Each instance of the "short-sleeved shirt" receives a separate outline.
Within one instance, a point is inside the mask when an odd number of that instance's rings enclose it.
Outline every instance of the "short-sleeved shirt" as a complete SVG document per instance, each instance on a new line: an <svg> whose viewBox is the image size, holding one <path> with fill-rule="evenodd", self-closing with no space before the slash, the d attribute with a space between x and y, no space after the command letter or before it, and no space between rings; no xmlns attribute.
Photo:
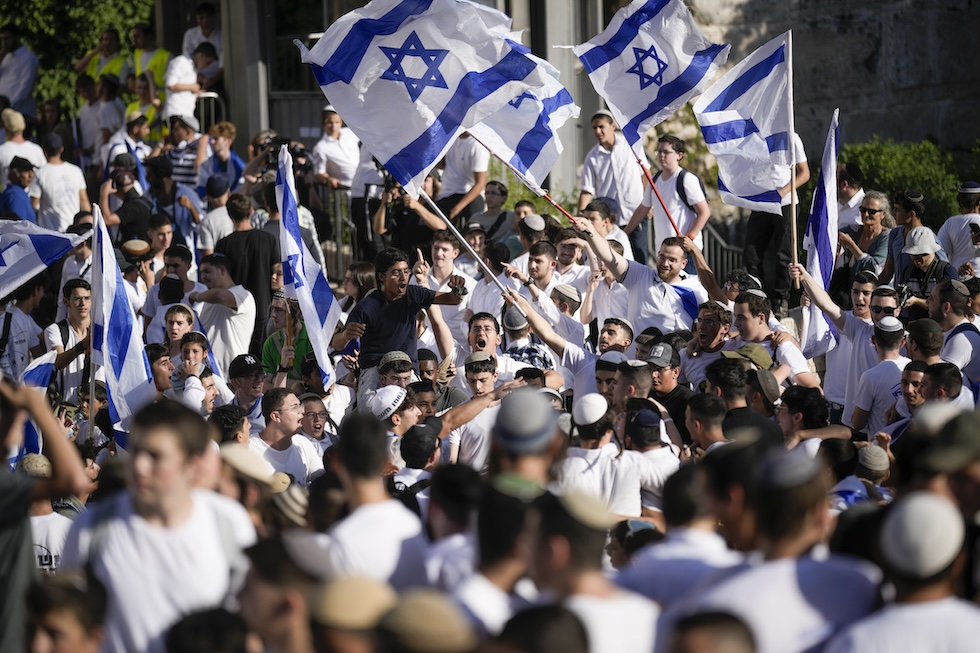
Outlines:
<svg viewBox="0 0 980 653"><path fill-rule="evenodd" d="M75 214L80 210L80 191L86 188L84 174L78 166L66 162L59 164L50 164L37 171L37 182L41 190L38 225L61 233L71 225Z"/></svg>
<svg viewBox="0 0 980 653"><path fill-rule="evenodd" d="M950 263L957 269L964 263L975 260L980 254L980 247L973 245L971 225L980 225L980 214L972 213L949 217L943 224L937 235L938 240L948 255Z"/></svg>
<svg viewBox="0 0 980 653"><path fill-rule="evenodd" d="M860 408L868 413L867 427L863 430L872 437L888 424L884 414L901 396L901 380L902 372L910 360L901 356L894 360L884 360L862 374L854 403L855 408Z"/></svg>
<svg viewBox="0 0 980 653"><path fill-rule="evenodd" d="M218 241L231 234L234 230L234 225L227 211L227 207L222 206L209 211L202 220L199 226L198 233L198 247L202 250L213 251Z"/></svg>
<svg viewBox="0 0 980 653"><path fill-rule="evenodd" d="M419 310L429 307L435 299L436 292L425 288L409 285L404 296L396 300L389 302L379 290L373 290L360 301L351 312L348 321L366 324L365 332L361 339L361 348L359 356L361 369L366 369L377 366L384 355L390 351L403 351L412 359L413 365L417 365L417 347L416 316Z"/></svg>
<svg viewBox="0 0 980 653"><path fill-rule="evenodd" d="M690 329L697 314L697 306L707 300L707 294L703 287L692 276L681 280L674 284L668 284L661 280L655 269L631 260L626 273L621 282L627 289L629 294L628 318L636 334L651 326L655 327L666 333L682 329ZM693 295L686 304L683 298L686 291Z"/></svg>
<svg viewBox="0 0 980 653"><path fill-rule="evenodd" d="M487 149L473 138L458 138L447 152L445 158L446 164L439 196L439 200L454 195L467 193L475 184L475 174L488 171L490 155Z"/></svg>
<svg viewBox="0 0 980 653"><path fill-rule="evenodd" d="M656 178L655 185L682 234L689 233L694 225L697 214L691 207L706 199L704 191L696 175L686 171L683 175L680 168L668 178L662 173ZM653 207L654 246L654 251L658 251L664 239L675 236L674 229L653 189L648 186L644 192L643 206ZM677 190L677 182L683 176L687 204L682 200ZM699 233L693 242L703 250L703 236Z"/></svg>
<svg viewBox="0 0 980 653"><path fill-rule="evenodd" d="M598 144L593 147L587 155L581 172L580 185L582 192L591 194L596 198L608 198L616 205L611 207L618 217L615 222L619 225L626 225L636 209L642 202L644 189L642 178L642 172L637 164L635 155L625 138L620 132L616 132L613 147L610 151Z"/></svg>
<svg viewBox="0 0 980 653"><path fill-rule="evenodd" d="M6 187L0 194L0 216L15 216L23 220L36 223L37 219L30 197L25 189L9 182Z"/></svg>
<svg viewBox="0 0 980 653"><path fill-rule="evenodd" d="M143 197L134 189L130 189L125 196L122 204L115 213L119 216L120 220L118 242L123 243L132 239L146 240L152 211L152 205L149 199Z"/></svg>

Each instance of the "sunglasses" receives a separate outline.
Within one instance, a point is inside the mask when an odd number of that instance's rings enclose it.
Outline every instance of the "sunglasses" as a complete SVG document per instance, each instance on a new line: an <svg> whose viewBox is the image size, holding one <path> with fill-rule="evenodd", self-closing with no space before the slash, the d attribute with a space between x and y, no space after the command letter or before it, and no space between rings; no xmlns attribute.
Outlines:
<svg viewBox="0 0 980 653"><path fill-rule="evenodd" d="M884 212L882 209L873 209L865 207L859 207L859 213L864 214L873 215Z"/></svg>
<svg viewBox="0 0 980 653"><path fill-rule="evenodd" d="M896 307L892 307L872 306L870 309L872 313L877 314L885 313L887 315L892 315L900 310Z"/></svg>

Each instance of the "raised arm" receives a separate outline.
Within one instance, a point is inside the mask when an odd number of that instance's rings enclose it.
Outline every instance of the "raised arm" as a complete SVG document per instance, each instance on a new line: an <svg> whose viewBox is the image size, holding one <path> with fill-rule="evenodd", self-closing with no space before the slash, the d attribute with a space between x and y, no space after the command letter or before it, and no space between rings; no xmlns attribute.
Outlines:
<svg viewBox="0 0 980 653"><path fill-rule="evenodd" d="M597 257L602 260L617 279L622 279L628 269L628 261L622 256L612 251L607 241L593 231L591 223L584 218L572 217L571 221L573 228L583 235L590 248Z"/></svg>
<svg viewBox="0 0 980 653"><path fill-rule="evenodd" d="M708 293L709 299L718 301L725 305L728 305L728 298L723 289L718 283L717 278L703 254L691 238L684 236L682 248L690 255L694 263L699 281Z"/></svg>
<svg viewBox="0 0 980 653"><path fill-rule="evenodd" d="M838 329L843 329L845 322L845 314L840 307L835 304L829 295L804 268L802 264L789 264L790 278L801 281L811 299L823 313L828 316Z"/></svg>
<svg viewBox="0 0 980 653"><path fill-rule="evenodd" d="M531 328L546 345L554 351L557 356L562 357L564 353L566 342L539 313L537 313L527 299L509 289L504 295L505 302L509 304L517 304L526 314L528 323Z"/></svg>

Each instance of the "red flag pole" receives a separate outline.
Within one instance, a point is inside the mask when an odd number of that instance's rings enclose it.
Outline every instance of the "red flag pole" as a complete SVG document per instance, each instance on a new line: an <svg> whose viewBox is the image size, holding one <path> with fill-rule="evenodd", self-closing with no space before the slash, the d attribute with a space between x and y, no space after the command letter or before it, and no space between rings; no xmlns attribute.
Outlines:
<svg viewBox="0 0 980 653"><path fill-rule="evenodd" d="M638 156L636 160L643 171L647 181L650 185L654 192L678 237L683 235L671 214L667 208L665 203L656 186L648 167L643 162Z"/></svg>

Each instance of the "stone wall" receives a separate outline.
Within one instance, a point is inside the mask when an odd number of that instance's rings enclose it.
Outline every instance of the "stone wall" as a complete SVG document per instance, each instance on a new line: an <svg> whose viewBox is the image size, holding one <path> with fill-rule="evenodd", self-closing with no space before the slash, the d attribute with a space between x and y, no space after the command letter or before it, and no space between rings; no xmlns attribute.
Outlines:
<svg viewBox="0 0 980 653"><path fill-rule="evenodd" d="M843 143L865 141L876 135L901 141L931 140L955 152L966 152L976 145L980 132L976 107L980 105L980 72L976 24L980 16L980 2L973 0L686 0L709 39L734 45L728 63L735 64L762 44L786 30L793 28L796 124L811 161L819 160L833 108L839 107Z"/></svg>

